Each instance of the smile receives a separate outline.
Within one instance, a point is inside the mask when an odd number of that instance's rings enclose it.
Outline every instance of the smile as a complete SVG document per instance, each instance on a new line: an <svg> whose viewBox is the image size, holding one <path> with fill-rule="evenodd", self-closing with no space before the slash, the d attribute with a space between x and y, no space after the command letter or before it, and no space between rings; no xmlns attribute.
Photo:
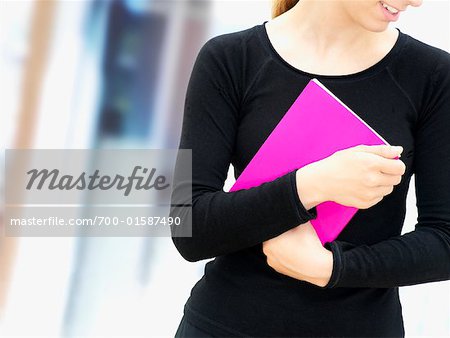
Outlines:
<svg viewBox="0 0 450 338"><path fill-rule="evenodd" d="M390 13L395 14L396 14L400 11L399 10L383 2L381 2L382 6L387 9Z"/></svg>
<svg viewBox="0 0 450 338"><path fill-rule="evenodd" d="M382 1L379 1L379 6L384 16L387 21L392 22L396 21L399 19L400 13L403 10L398 9L387 4Z"/></svg>

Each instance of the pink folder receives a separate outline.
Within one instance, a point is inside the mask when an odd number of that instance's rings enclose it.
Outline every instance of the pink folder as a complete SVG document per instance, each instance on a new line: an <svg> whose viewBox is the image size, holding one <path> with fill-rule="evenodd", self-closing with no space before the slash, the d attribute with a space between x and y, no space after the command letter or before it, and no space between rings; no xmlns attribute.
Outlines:
<svg viewBox="0 0 450 338"><path fill-rule="evenodd" d="M371 145L390 144L316 79L312 79L307 85L265 141L231 188L230 192L242 189L247 189L275 179L289 172L332 155L336 151L346 149L360 144ZM330 201L326 201L316 206L317 218L310 221L323 245L334 240L344 228L359 209L352 207L346 206Z"/></svg>

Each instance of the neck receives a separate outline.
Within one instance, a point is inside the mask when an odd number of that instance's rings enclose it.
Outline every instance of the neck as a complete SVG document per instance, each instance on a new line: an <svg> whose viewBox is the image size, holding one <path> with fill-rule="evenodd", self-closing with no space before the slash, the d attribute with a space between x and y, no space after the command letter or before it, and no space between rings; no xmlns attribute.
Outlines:
<svg viewBox="0 0 450 338"><path fill-rule="evenodd" d="M311 41L311 45L314 45L318 53L321 54L331 50L348 50L349 47L358 49L368 45L369 42L379 37L381 35L367 30L362 27L349 16L344 9L340 1L308 0L300 0L287 14L286 19L292 27L295 35L303 40Z"/></svg>

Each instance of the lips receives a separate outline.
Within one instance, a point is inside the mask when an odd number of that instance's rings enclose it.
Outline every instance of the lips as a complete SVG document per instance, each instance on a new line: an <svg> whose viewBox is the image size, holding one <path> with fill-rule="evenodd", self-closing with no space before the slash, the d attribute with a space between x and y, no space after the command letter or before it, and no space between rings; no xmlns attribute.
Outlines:
<svg viewBox="0 0 450 338"><path fill-rule="evenodd" d="M387 9L387 10L393 14L396 14L400 11L394 7L389 5L384 2L381 2L382 6Z"/></svg>
<svg viewBox="0 0 450 338"><path fill-rule="evenodd" d="M393 7L382 1L379 2L379 3L381 11L383 12L383 14L387 20L391 22L396 21L398 20L401 10L397 9L398 8Z"/></svg>

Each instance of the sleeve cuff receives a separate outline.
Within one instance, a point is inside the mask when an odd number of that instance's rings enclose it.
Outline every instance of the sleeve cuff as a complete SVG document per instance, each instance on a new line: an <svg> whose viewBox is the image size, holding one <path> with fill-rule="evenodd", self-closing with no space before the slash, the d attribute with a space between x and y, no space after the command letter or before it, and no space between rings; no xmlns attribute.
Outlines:
<svg viewBox="0 0 450 338"><path fill-rule="evenodd" d="M289 175L290 176L291 194L291 199L297 212L299 219L302 223L304 223L308 221L317 217L317 212L316 207L310 208L312 209L307 210L301 201L298 195L297 189L296 176L296 170L292 171Z"/></svg>
<svg viewBox="0 0 450 338"><path fill-rule="evenodd" d="M333 261L332 274L328 283L323 287L327 289L332 288L337 286L340 280L342 272L344 268L344 262L343 258L342 251L339 245L336 241L332 241L334 242L329 242L325 243L324 247L332 252L333 256Z"/></svg>

